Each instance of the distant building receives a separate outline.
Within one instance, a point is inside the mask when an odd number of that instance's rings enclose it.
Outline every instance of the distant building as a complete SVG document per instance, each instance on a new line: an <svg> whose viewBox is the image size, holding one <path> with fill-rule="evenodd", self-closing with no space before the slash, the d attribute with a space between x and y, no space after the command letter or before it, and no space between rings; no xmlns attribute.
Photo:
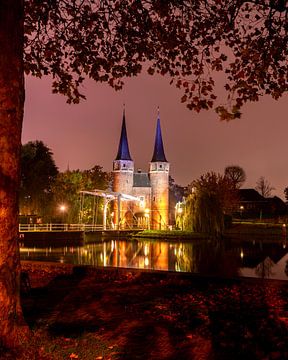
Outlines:
<svg viewBox="0 0 288 360"><path fill-rule="evenodd" d="M254 189L239 189L239 208L237 212L238 216L245 218L274 218L286 215L287 211L287 207L285 203L277 196L266 198L260 194Z"/></svg>
<svg viewBox="0 0 288 360"><path fill-rule="evenodd" d="M119 225L123 228L130 228L134 226L153 229L166 229L169 224L169 169L170 165L165 156L161 130L159 113L157 120L156 132L154 150L148 173L143 172L140 170L134 171L134 162L130 154L126 126L125 113L124 111L123 116L121 135L117 155L113 163L113 191L137 197L140 201L114 201L114 223Z"/></svg>

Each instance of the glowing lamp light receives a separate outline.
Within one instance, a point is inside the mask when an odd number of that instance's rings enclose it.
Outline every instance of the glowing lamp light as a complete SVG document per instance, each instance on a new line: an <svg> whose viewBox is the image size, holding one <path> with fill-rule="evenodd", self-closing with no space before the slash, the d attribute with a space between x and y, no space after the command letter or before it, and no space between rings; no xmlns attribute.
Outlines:
<svg viewBox="0 0 288 360"><path fill-rule="evenodd" d="M149 217L149 215L150 211L147 207L144 212L145 213L145 217Z"/></svg>
<svg viewBox="0 0 288 360"><path fill-rule="evenodd" d="M59 210L62 212L65 212L67 208L66 205L63 204L59 206Z"/></svg>

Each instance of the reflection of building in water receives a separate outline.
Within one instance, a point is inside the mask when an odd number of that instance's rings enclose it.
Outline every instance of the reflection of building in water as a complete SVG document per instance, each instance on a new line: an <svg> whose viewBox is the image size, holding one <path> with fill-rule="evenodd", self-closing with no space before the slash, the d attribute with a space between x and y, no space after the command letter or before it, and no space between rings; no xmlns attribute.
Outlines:
<svg viewBox="0 0 288 360"><path fill-rule="evenodd" d="M107 266L129 268L178 271L194 271L195 264L193 260L194 248L193 244L184 244L178 243L173 245L166 242L134 241L119 241L111 240L113 241L103 243L103 254L102 258L103 262L103 266Z"/></svg>
<svg viewBox="0 0 288 360"><path fill-rule="evenodd" d="M134 162L131 158L128 143L125 118L125 112L123 116L122 128L117 156L113 163L113 191L135 196L140 199L139 203L133 202L115 202L114 207L114 223L119 224L122 228L135 226L139 227L155 229L164 229L168 227L169 197L169 164L166 159L163 145L159 114L158 115L153 157L150 163L149 172L145 173L140 170L134 173ZM118 213L118 206L121 208ZM120 219L117 218L119 213Z"/></svg>

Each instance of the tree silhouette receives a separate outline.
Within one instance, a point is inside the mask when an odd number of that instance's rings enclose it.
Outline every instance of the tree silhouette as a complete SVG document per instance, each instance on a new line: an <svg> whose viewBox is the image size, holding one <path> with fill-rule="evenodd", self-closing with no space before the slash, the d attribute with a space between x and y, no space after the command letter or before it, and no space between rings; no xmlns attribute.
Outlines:
<svg viewBox="0 0 288 360"><path fill-rule="evenodd" d="M184 91L181 100L190 109L198 111L215 107L221 119L227 120L240 117L240 108L248 101L257 101L261 95L268 94L277 100L287 89L287 1L256 0L252 1L234 0L181 0L73 0L1 0L0 5L0 200L1 207L0 228L0 316L1 320L0 341L7 346L17 345L21 341L25 327L20 307L19 292L20 265L17 240L18 232L18 195L20 172L21 135L25 94L24 87L24 72L39 77L50 74L53 78L53 91L66 95L69 102L77 103L83 96L80 87L85 77L108 83L117 90L123 86L125 77L134 76L140 73L144 64L148 64L148 73L167 75L175 85ZM225 88L228 95L227 104L216 103L214 74L218 71L224 72L227 77Z"/></svg>
<svg viewBox="0 0 288 360"><path fill-rule="evenodd" d="M256 187L255 188L262 196L266 198L270 197L273 190L275 190L275 188L271 186L271 185L268 180L267 180L262 176L261 176L256 183Z"/></svg>
<svg viewBox="0 0 288 360"><path fill-rule="evenodd" d="M234 187L239 189L243 184L246 180L246 175L244 169L239 166L235 165L231 165L226 167L224 173L226 178L227 177L233 183Z"/></svg>
<svg viewBox="0 0 288 360"><path fill-rule="evenodd" d="M56 179L58 172L51 150L41 141L31 141L22 146L21 155L21 178L19 206L21 213L27 215L34 214L42 217L49 214L52 200L52 187Z"/></svg>

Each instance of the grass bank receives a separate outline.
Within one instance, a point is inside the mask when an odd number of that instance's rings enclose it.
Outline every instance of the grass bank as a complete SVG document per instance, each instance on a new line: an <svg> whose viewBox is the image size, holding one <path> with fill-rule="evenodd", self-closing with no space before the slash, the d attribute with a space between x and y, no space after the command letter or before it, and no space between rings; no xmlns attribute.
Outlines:
<svg viewBox="0 0 288 360"><path fill-rule="evenodd" d="M272 238L278 239L286 235L286 227L281 224L262 223L248 222L234 222L230 228L225 230L224 235L225 237L240 238L251 238L253 239L266 237L264 238L274 239ZM142 238L165 239L183 240L203 239L207 239L208 235L209 234L197 233L189 231L174 230L170 231L164 230L145 230L138 233L133 236L135 238Z"/></svg>
<svg viewBox="0 0 288 360"><path fill-rule="evenodd" d="M286 227L281 224L261 223L244 222L242 223L233 223L231 228L225 230L225 236L235 238L245 238L249 237L255 239L259 238L270 239L281 239L281 237L286 237Z"/></svg>
<svg viewBox="0 0 288 360"><path fill-rule="evenodd" d="M185 239L202 239L207 238L207 234L191 232L192 231L171 230L172 231L160 230L145 230L141 232L136 233L138 234L133 235L134 238L143 238L164 239L173 239L175 240L180 239L178 240Z"/></svg>

